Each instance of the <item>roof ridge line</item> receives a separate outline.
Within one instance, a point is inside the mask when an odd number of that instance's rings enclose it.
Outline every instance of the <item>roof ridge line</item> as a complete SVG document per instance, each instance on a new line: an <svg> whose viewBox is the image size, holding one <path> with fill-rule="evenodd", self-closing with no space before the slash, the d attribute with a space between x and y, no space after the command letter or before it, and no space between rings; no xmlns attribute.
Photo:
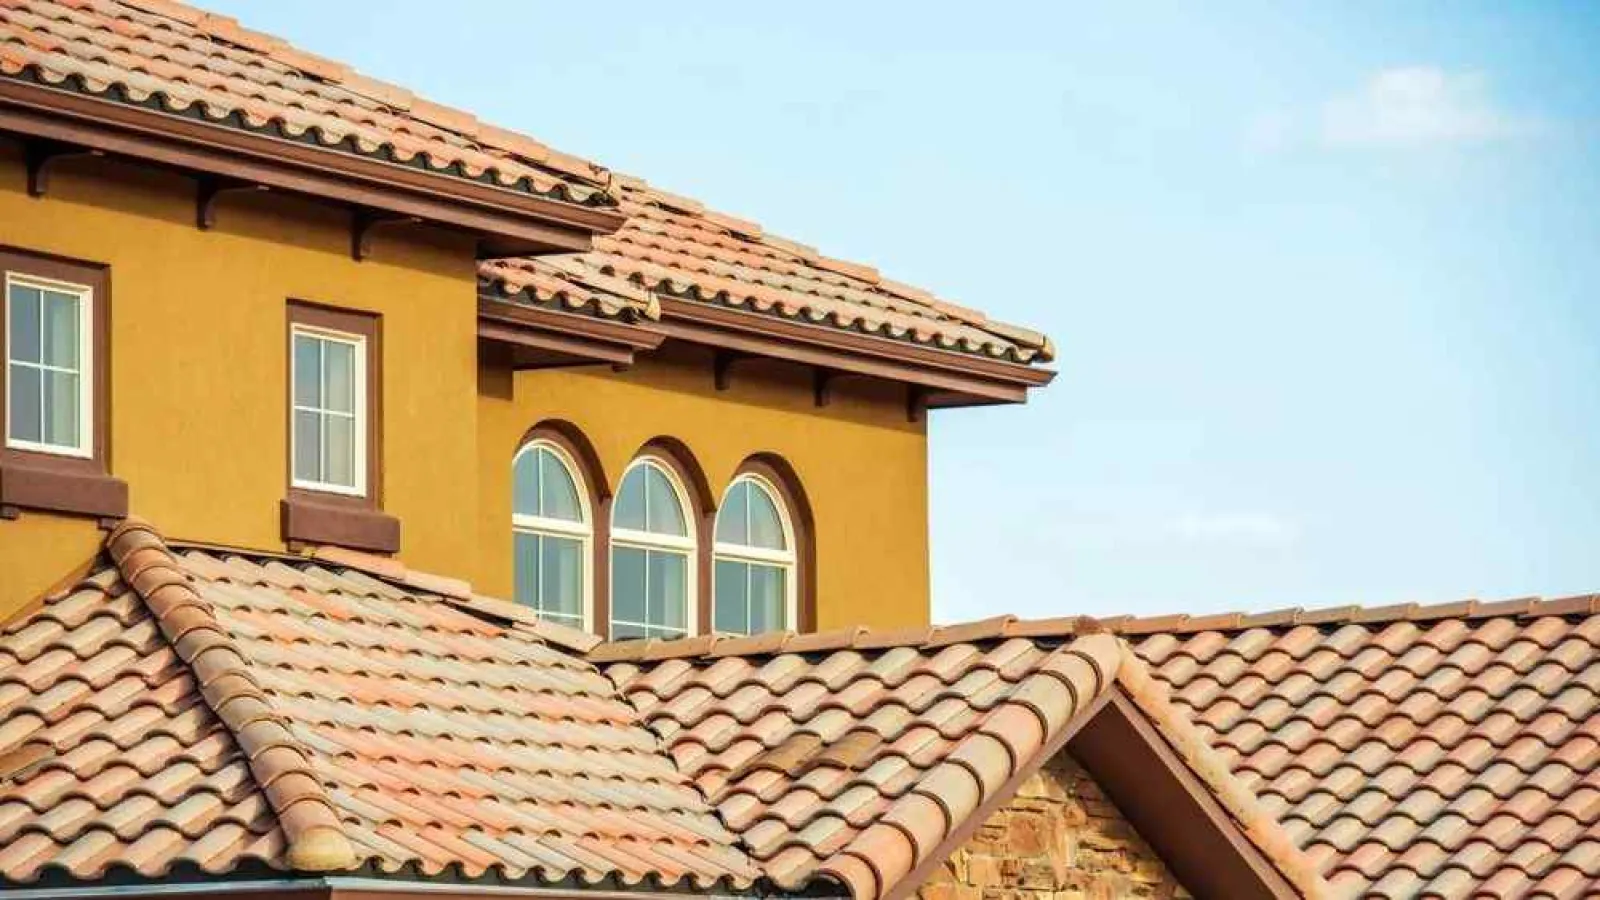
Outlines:
<svg viewBox="0 0 1600 900"><path fill-rule="evenodd" d="M266 798L286 838L288 863L295 871L316 872L353 868L359 860L343 829L341 820L320 779L312 772L308 754L276 712L249 671L249 663L207 601L200 596L154 526L132 516L119 523L108 535L104 546L125 581L144 602L169 644L193 675L202 698L232 736L245 757L249 771Z"/></svg>
<svg viewBox="0 0 1600 900"><path fill-rule="evenodd" d="M878 630L859 626L816 632L774 631L745 636L702 635L688 638L608 641L597 644L587 658L599 664L649 662L701 657L758 656L854 650L884 650L902 647L933 649L951 644L1012 639L1065 639L1102 632L1122 637L1142 637L1155 634L1190 635L1208 631L1238 632L1255 628L1285 628L1298 626L1385 625L1403 621L1428 622L1452 618L1470 620L1507 617L1521 619L1551 616L1584 616L1600 614L1600 593L1574 595L1547 600L1536 596L1497 601L1468 600L1430 604L1399 604L1380 606L1345 605L1306 609L1298 607L1256 612L1099 617L1084 615L1029 619L1006 615L946 625L917 626Z"/></svg>
<svg viewBox="0 0 1600 900"><path fill-rule="evenodd" d="M1122 637L1116 637L1119 659L1114 680L1189 769L1198 777L1237 825L1246 839L1306 898L1331 898L1333 890L1308 857L1288 835L1279 820L1267 811L1256 794L1234 773L1220 753L1208 742L1193 721L1171 702L1169 687L1155 676L1150 667Z"/></svg>

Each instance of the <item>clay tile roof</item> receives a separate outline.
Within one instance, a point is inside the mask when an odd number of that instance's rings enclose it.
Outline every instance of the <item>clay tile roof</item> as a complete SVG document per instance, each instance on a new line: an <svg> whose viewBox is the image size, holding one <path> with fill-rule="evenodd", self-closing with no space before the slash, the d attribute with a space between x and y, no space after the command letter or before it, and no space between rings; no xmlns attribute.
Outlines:
<svg viewBox="0 0 1600 900"><path fill-rule="evenodd" d="M630 218L617 234L598 239L592 252L573 255L484 261L479 269L483 293L571 312L630 320L659 316L659 296L710 304L1016 363L1049 362L1055 351L1044 334L987 319L983 314L881 276L870 266L824 257L813 248L767 233L762 227L550 148L526 136L480 122L470 113L441 106L247 28L236 21L170 0L3 0L0 4L0 76L201 120L216 127L246 130L414 167L451 178L471 180L582 205L616 207Z"/></svg>
<svg viewBox="0 0 1600 900"><path fill-rule="evenodd" d="M1044 363L1054 358L1054 347L1045 335L987 319L982 313L935 298L924 291L879 277L871 267L822 257L814 250L764 232L759 226L706 210L698 203L667 194L638 179L621 178L621 211L630 217L618 233L597 238L592 253L519 260L488 260L479 264L480 287L486 295L610 317L655 318L659 313L657 297L722 306L819 326L864 333L945 350L1020 363Z"/></svg>
<svg viewBox="0 0 1600 900"><path fill-rule="evenodd" d="M182 869L215 875L250 867L307 872L348 870L629 886L640 884L724 891L752 888L762 874L602 673L568 649L594 640L523 619L514 606L476 596L457 582L424 576L388 560L336 552L305 558L168 546L148 525L128 521L108 538L109 563L0 633L0 885L64 879L93 882L120 868L154 879ZM423 582L450 589L447 595L418 587Z"/></svg>
<svg viewBox="0 0 1600 900"><path fill-rule="evenodd" d="M1337 896L1578 897L1600 879L1600 595L1565 598L1237 614L1025 621L1003 618L943 628L903 644L917 659L847 710L815 702L781 655L801 648L809 654L801 672L833 666L864 673L894 649L864 631L836 632L801 646L797 637L720 640L706 657L683 641L600 645L595 652L698 782L711 791L733 828L748 827L790 793L825 786L810 805L818 816L870 771L809 775L782 752L798 738L770 731L751 743L723 730L710 744L697 723L720 713L742 724L764 718L765 709L810 716L798 734L837 731L859 721L890 723L903 742L879 753L917 767L942 758L1004 700L1036 660L1112 633L1126 640L1145 666L1118 669L1125 683L1150 678L1148 710L1176 746L1187 746L1195 769L1251 787L1242 794L1225 785L1213 789L1235 798L1255 826L1270 818ZM801 867L821 865L798 832L774 836L752 850ZM666 701L698 685L720 700L685 711ZM850 680L833 675L827 693L839 703ZM840 864L841 876L863 877L869 869ZM973 677L974 667L1002 675Z"/></svg>
<svg viewBox="0 0 1600 900"><path fill-rule="evenodd" d="M822 873L848 885L857 900L904 895L922 865L949 855L982 809L1007 798L1020 779L1038 768L1085 717L1093 716L1114 688L1125 693L1231 816L1237 828L1303 897L1327 896L1328 887L1271 816L1167 697L1167 689L1121 639L1102 632L1045 644L1004 634L1015 622L1001 618L962 626L878 634L860 629L766 641L746 639L601 645L590 658L615 660L607 670L683 768L743 839L752 857L779 886L793 888ZM737 648L756 655L748 659L727 654Z"/></svg>
<svg viewBox="0 0 1600 900"><path fill-rule="evenodd" d="M280 39L243 28L237 21L169 0L5 0L0 3L0 76L200 119L215 125L271 134L341 152L371 156L455 178L463 178L587 206L615 206L610 173L597 165L553 151L532 139L481 123L471 114L429 102L404 89L361 76L345 66L293 48Z"/></svg>

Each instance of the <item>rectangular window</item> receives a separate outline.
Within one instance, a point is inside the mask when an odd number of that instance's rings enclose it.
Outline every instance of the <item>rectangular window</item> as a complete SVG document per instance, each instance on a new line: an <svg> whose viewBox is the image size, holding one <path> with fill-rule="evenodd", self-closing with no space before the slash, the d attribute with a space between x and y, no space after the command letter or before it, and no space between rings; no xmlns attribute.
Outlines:
<svg viewBox="0 0 1600 900"><path fill-rule="evenodd" d="M367 343L364 335L339 332L298 324L292 327L292 443L293 487L358 496L367 494L367 444L366 377Z"/></svg>
<svg viewBox="0 0 1600 900"><path fill-rule="evenodd" d="M90 286L44 279L17 272L5 272L6 446L16 449L83 458L94 456L94 391L92 347L93 290Z"/></svg>
<svg viewBox="0 0 1600 900"><path fill-rule="evenodd" d="M23 510L40 510L109 519L127 516L127 486L109 472L110 270L104 265L55 257L28 250L0 247L0 518L11 518Z"/></svg>

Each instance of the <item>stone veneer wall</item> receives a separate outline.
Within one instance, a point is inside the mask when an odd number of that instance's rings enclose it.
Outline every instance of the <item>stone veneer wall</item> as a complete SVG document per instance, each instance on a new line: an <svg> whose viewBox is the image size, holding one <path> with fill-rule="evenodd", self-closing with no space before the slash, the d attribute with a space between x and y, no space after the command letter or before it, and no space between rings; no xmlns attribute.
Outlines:
<svg viewBox="0 0 1600 900"><path fill-rule="evenodd" d="M1026 782L1007 806L994 813L918 892L919 900L1111 900L1115 898L1187 898L1191 896L1081 767L1063 751Z"/></svg>

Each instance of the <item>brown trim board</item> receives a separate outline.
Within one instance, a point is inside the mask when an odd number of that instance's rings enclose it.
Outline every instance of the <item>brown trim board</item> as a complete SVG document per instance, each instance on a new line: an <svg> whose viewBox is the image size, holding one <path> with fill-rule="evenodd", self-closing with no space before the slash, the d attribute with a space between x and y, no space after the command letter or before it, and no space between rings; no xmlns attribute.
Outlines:
<svg viewBox="0 0 1600 900"><path fill-rule="evenodd" d="M190 172L222 177L364 209L380 210L474 233L480 236L480 257L588 250L592 235L614 233L626 220L618 211L585 207L294 141L222 127L186 117L0 77L0 132L151 162Z"/></svg>
<svg viewBox="0 0 1600 900"><path fill-rule="evenodd" d="M669 297L660 297L661 320L644 325L670 338L765 357L781 359L839 372L880 378L928 387L927 402L930 407L969 405L975 402L1024 403L1028 389L1047 385L1055 376L1055 371L954 352L923 347L901 341L798 322Z"/></svg>
<svg viewBox="0 0 1600 900"><path fill-rule="evenodd" d="M546 368L567 365L607 364L622 366L632 365L637 351L656 349L665 337L654 331L618 321L539 308L527 304L479 297L477 333L480 340L505 345L510 351L510 364L513 369Z"/></svg>

